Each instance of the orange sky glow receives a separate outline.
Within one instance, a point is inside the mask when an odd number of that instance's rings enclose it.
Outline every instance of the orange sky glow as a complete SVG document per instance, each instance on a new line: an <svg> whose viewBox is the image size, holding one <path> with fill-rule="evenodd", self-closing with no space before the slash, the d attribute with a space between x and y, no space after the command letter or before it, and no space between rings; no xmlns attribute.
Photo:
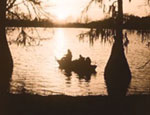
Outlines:
<svg viewBox="0 0 150 115"><path fill-rule="evenodd" d="M44 8L44 10L48 12L53 16L53 20L59 22L74 22L79 20L81 16L81 13L85 7L86 7L90 0L42 0ZM123 0L124 4L124 13L133 14L139 16L143 16L150 15L150 11L149 9L150 7L148 5L146 6L147 3L145 2L148 0L132 0L132 1L130 4L128 0ZM104 18L109 15L108 14L103 12L103 10L99 8L98 4L92 4L88 12L88 16L89 20L99 20ZM109 7L110 2L109 2L110 0L104 0L107 7L108 5ZM111 0L111 2L112 2L115 0ZM108 8L107 9L108 11Z"/></svg>
<svg viewBox="0 0 150 115"><path fill-rule="evenodd" d="M53 14L55 17L56 15L56 19L60 21L62 20L65 21L65 20L70 21L76 21L81 15L82 10L84 9L90 0L46 0L53 5L51 6L53 7L49 7L47 10ZM148 6L145 6L146 2L146 0L132 0L131 4L130 2L129 4L128 0L124 0L124 12L127 13L136 15L140 16L144 16L150 14ZM88 13L90 19L93 20L97 20L101 18L104 18L106 14L103 13L102 9L99 8L98 5L94 5L94 3L91 7L91 8ZM107 2L110 0L105 0L106 2L104 3L109 4L111 3Z"/></svg>

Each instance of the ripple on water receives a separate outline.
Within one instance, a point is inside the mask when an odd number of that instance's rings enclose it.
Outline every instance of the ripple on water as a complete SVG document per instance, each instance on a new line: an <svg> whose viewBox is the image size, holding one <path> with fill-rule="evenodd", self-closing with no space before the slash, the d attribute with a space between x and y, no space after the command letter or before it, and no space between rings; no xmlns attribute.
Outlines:
<svg viewBox="0 0 150 115"><path fill-rule="evenodd" d="M100 43L100 40L97 40L93 46L90 46L88 40L80 41L78 40L77 35L82 31L86 31L86 29L54 29L55 33L52 39L47 39L41 41L39 46L33 46L27 47L19 46L13 45L15 44L10 45L11 50L14 62L14 69L11 82L11 92L14 93L23 93L23 92L42 95L46 96L47 95L53 95L62 94L74 96L80 95L84 96L89 95L107 95L107 93L104 78L104 69L109 57L111 49L112 44L106 43ZM144 69L137 69L141 66L149 59L150 55L149 50L145 46L145 45L140 42L140 37L134 34L130 34L128 35L130 42L127 53L126 54L127 58L132 74L132 79L129 90L128 94L150 93L150 64L147 64ZM63 72L58 69L58 65L56 61L55 57L60 58L66 53L67 49L71 49L73 55L73 59L79 58L79 53L86 57L89 56L92 60L92 62L98 66L96 70L97 72L96 76L91 76L91 80L87 81L85 79L81 79L74 73L72 73L72 76L68 77L63 74ZM41 32L43 36L43 38L51 38L49 34L47 34L50 29L45 30L39 29L39 32Z"/></svg>

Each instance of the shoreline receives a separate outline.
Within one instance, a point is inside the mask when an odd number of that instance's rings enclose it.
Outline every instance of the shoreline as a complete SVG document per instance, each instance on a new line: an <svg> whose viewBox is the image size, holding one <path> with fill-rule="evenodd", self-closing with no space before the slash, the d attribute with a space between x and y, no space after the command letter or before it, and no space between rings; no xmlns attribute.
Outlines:
<svg viewBox="0 0 150 115"><path fill-rule="evenodd" d="M68 115L111 115L109 114L116 115L149 115L150 113L150 108L149 110L150 104L150 95L132 95L123 97L97 96L79 96L75 97L62 95L48 96L44 96L25 94L9 94L4 96L0 96L0 98L1 102L0 107L2 110L0 111L0 115L48 115L52 114L53 115L61 115L59 114Z"/></svg>

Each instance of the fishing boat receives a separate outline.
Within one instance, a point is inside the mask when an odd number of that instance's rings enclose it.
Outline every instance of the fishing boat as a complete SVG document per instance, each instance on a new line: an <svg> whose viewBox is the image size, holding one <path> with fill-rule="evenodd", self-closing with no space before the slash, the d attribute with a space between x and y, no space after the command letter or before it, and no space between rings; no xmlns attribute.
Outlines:
<svg viewBox="0 0 150 115"><path fill-rule="evenodd" d="M95 70L97 66L96 65L92 65L91 63L91 59L88 57L84 58L86 57L82 57L80 54L80 58L75 60L70 60L73 58L69 58L67 57L68 55L65 56L60 59L61 60L56 59L59 65L59 68L68 72L72 72L72 71L78 74L83 76L94 74L96 73L96 70Z"/></svg>

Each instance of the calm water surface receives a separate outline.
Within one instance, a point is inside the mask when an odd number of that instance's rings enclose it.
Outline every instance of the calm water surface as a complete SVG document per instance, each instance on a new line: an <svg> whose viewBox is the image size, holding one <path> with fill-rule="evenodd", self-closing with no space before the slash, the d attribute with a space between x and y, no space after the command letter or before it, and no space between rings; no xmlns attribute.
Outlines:
<svg viewBox="0 0 150 115"><path fill-rule="evenodd" d="M14 62L14 69L11 82L11 90L10 88L11 93L27 93L43 95L45 96L50 95L55 95L62 94L74 96L99 95L107 95L107 92L104 79L104 69L110 55L112 44L107 42L102 44L100 39L96 40L93 46L90 46L88 37L83 40L79 40L78 35L82 32L86 32L88 29L64 29L60 28L54 29L45 29L39 28L38 31L40 35L41 40L39 45L27 46L19 46L15 44L11 44L10 47ZM138 69L145 64L150 58L150 48L146 47L146 43L141 43L141 38L137 35L128 33L128 35L130 42L128 49L125 50L127 59L132 73L132 80L130 85L128 94L150 94L150 64L147 64L143 69ZM89 56L91 59L93 64L97 64L97 74L92 76L90 80L88 81L84 79L79 79L78 75L72 72L72 76L68 77L64 75L63 71L58 68L58 63L56 62L56 58L60 59L67 52L67 48L71 50L73 55L73 59L77 59L81 53L85 57ZM8 39L15 39L18 34L18 31L15 31L9 35L8 34ZM28 30L29 34L35 37L39 38L35 32L31 32Z"/></svg>

